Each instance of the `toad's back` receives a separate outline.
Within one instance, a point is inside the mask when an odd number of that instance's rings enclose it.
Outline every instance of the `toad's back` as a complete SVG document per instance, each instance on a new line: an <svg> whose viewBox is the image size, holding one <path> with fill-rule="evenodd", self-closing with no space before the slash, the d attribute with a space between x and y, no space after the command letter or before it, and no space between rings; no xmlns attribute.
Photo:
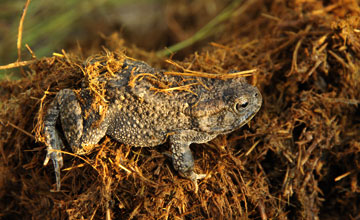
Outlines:
<svg viewBox="0 0 360 220"><path fill-rule="evenodd" d="M144 63L139 61L125 60L124 65L121 72L117 73L115 77L107 81L107 86L106 88L110 103L109 109L107 113L109 122L109 126L107 134L121 142L134 146L155 146L165 142L169 134L183 130L198 130L195 118L197 116L191 114L190 107L197 104L201 99L206 101L203 111L210 110L220 106L216 106L217 93L219 89L223 89L226 84L224 80L216 80L192 77L186 77L167 75L161 70L156 70ZM131 79L135 82L133 86L128 86ZM161 86L171 89L159 91ZM188 88L188 91L180 91L183 88ZM176 87L175 91L170 91ZM191 85L190 87L186 87L186 85Z"/></svg>
<svg viewBox="0 0 360 220"><path fill-rule="evenodd" d="M115 78L108 80L106 88L110 103L107 116L110 125L106 133L121 142L133 146L149 147L158 145L166 141L167 135L173 132L186 129L190 129L193 127L191 117L185 113L189 106L195 103L198 99L197 95L201 94L205 91L203 87L194 85L192 89L195 94L188 92L167 92L155 91L161 82L165 87L174 87L181 86L180 82L184 81L178 76L171 76L163 75L162 71L156 71L145 63L137 61L125 60L123 71L117 74ZM129 86L129 80L134 80L134 86ZM194 83L195 80L191 80L185 84Z"/></svg>

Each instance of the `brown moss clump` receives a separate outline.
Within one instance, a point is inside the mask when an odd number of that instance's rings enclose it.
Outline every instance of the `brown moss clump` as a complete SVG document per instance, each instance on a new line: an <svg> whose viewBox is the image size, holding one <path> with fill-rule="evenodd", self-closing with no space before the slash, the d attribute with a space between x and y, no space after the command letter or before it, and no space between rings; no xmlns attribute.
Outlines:
<svg viewBox="0 0 360 220"><path fill-rule="evenodd" d="M49 191L55 182L51 165L43 168L42 163L45 156L45 146L34 139L34 130L42 105L46 105L61 88L78 88L84 77L83 60L71 55L56 56L39 60L28 68L29 76L17 82L1 82L0 151L2 155L0 162L0 195L5 202L0 203L0 216L7 218L31 217L37 219L45 218L60 219L64 218L111 219L238 219L245 218L298 219L359 218L360 132L360 111L358 106L360 101L360 58L359 53L360 9L358 3L350 0L340 4L335 1L310 1L255 1L245 15L233 16L223 33L216 42L187 57L184 61L176 61L181 66L199 72L224 73L231 69L241 70L257 68L259 73L251 77L251 82L259 87L264 99L263 107L248 126L228 136L221 136L208 144L192 146L198 170L210 175L199 183L199 190L196 195L191 182L178 176L172 167L170 159L162 154L168 150L167 144L154 148L135 148L104 138L93 153L83 157L65 155L65 167L62 172L62 191L56 194ZM145 62L154 58L138 51L128 50L129 57L140 53ZM103 57L106 63L110 57Z"/></svg>

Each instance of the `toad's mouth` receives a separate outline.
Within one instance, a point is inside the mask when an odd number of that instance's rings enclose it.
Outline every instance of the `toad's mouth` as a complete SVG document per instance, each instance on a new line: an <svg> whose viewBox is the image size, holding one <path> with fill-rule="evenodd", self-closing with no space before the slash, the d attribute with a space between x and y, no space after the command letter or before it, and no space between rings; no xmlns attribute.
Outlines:
<svg viewBox="0 0 360 220"><path fill-rule="evenodd" d="M257 112L252 113L254 114L249 114L248 118L241 122L242 123L236 124L237 123L236 121L233 125L235 129L232 130L237 130L239 129L246 124L248 124L248 122L252 120L252 119L256 114Z"/></svg>
<svg viewBox="0 0 360 220"><path fill-rule="evenodd" d="M250 121L256 115L257 111L256 112L245 114L247 115L244 115L233 123L232 123L228 125L221 125L211 128L211 132L209 133L218 134L226 134L230 133L239 129Z"/></svg>

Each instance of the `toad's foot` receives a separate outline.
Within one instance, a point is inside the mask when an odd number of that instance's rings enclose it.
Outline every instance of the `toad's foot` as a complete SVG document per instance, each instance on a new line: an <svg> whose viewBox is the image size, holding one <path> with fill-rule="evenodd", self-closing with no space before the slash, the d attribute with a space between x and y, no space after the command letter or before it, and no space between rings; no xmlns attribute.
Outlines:
<svg viewBox="0 0 360 220"><path fill-rule="evenodd" d="M54 166L56 181L56 191L60 191L61 184L60 181L60 169L63 165L63 159L60 151L63 145L63 143L59 136L58 136L57 132L54 132L53 134L54 138L52 139L54 143L48 144L47 149L47 153L46 157L44 161L44 166L46 166L51 158L52 161Z"/></svg>
<svg viewBox="0 0 360 220"><path fill-rule="evenodd" d="M198 180L202 179L206 177L206 174L198 174L193 171L190 172L192 173L188 174L190 175L185 177L189 178L194 183L195 187L195 193L199 192L198 191L198 184L197 180Z"/></svg>

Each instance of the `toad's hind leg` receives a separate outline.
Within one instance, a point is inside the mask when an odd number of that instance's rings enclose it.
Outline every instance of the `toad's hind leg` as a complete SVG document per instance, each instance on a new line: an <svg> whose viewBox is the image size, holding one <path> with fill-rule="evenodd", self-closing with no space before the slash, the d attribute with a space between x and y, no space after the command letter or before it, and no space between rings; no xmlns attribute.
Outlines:
<svg viewBox="0 0 360 220"><path fill-rule="evenodd" d="M60 189L60 169L63 165L63 159L61 153L59 152L64 146L62 141L55 126L58 118L60 117L61 121L62 128L68 142L71 146L80 145L79 141L80 142L83 130L83 121L81 111L81 107L77 99L75 94L72 90L68 89L64 89L58 93L53 101L50 105L46 114L44 118L44 135L46 140L47 148L47 154L44 163L45 166L51 158L53 162L56 176L57 191L61 190Z"/></svg>

